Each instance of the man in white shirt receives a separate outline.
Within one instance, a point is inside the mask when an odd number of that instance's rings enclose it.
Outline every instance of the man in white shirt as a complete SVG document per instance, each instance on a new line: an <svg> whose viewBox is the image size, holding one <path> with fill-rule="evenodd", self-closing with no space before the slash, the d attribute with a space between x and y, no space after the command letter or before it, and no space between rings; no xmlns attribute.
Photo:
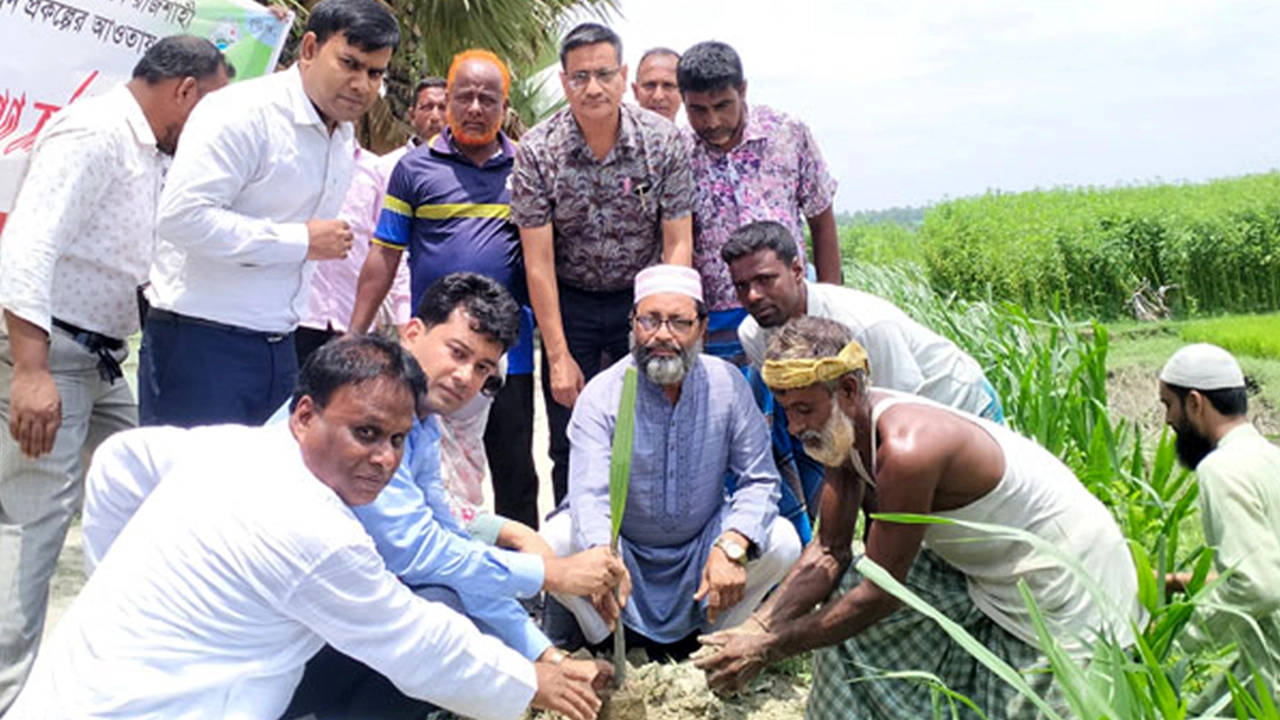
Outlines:
<svg viewBox="0 0 1280 720"><path fill-rule="evenodd" d="M533 663L489 637L447 607L419 599L387 569L352 509L372 502L393 476L427 384L421 369L399 345L374 335L342 338L319 349L300 380L288 422L261 428L218 426L189 431L202 461L175 463L121 533L42 653L9 719L86 717L277 718L284 708L308 658L326 642L377 669L405 693L479 720L521 718L528 707L554 707L575 720L593 718L600 705L584 672L567 664ZM146 444L151 433L173 433L168 427L135 431L128 439Z"/></svg>
<svg viewBox="0 0 1280 720"><path fill-rule="evenodd" d="M99 96L77 102L57 114L36 141L28 173L0 240L0 302L5 320L0 336L0 418L9 428L0 438L0 715L11 704L29 670L43 629L49 583L67 528L81 501L82 455L111 433L137 424L137 406L119 368L127 353L124 341L137 330L136 288L145 278L153 251L155 214L166 157L174 151L188 114L204 95L228 83L228 65L215 46L203 39L180 35L155 42L134 68L132 80Z"/></svg>
<svg viewBox="0 0 1280 720"><path fill-rule="evenodd" d="M379 0L324 0L312 9L295 68L237 85L216 103L195 111L162 193L158 224L159 247L152 271L152 303L138 363L141 424L199 425L223 422L262 423L289 397L298 369L292 334L305 314L314 262L344 258L352 246L352 231L338 216L352 176L354 157L354 122L374 102L399 34L397 21Z"/></svg>
<svg viewBox="0 0 1280 720"><path fill-rule="evenodd" d="M1181 464L1197 473L1200 512L1206 545L1214 549L1215 568L1226 575L1212 591L1180 642L1186 648L1207 646L1217 648L1236 642L1239 654L1230 671L1248 688L1254 671L1268 684L1274 698L1280 690L1280 449L1263 437L1249 420L1245 377L1235 358L1222 347L1201 343L1182 347L1167 362L1159 375L1159 397L1166 410L1166 422L1176 433L1176 449ZM1176 573L1166 579L1170 590L1186 591L1192 573ZM1225 673L1216 680L1215 690L1201 694L1207 704L1227 692Z"/></svg>
<svg viewBox="0 0 1280 720"><path fill-rule="evenodd" d="M871 381L875 387L911 393L998 422L1004 421L1001 404L978 362L953 343L911 319L900 308L877 296L836 285L805 281L802 260L797 256L794 238L786 227L773 221L748 223L734 232L722 252L741 304L750 313L737 330L751 365L761 367L767 341L789 319L807 316L828 318L846 326L866 351L876 372Z"/></svg>

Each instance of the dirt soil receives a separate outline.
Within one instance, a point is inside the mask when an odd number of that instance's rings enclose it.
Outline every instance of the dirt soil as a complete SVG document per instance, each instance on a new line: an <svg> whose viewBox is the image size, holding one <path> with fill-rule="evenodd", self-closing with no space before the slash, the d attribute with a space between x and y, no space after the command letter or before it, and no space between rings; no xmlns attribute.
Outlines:
<svg viewBox="0 0 1280 720"><path fill-rule="evenodd" d="M1113 419L1124 418L1136 422L1143 430L1144 437L1151 439L1158 438L1164 423L1164 409L1158 399L1156 379L1160 368L1141 365L1132 365L1108 370L1108 397ZM1266 398L1256 393L1256 388L1251 388L1249 395L1249 417L1263 435L1273 438L1280 435L1280 410Z"/></svg>
<svg viewBox="0 0 1280 720"><path fill-rule="evenodd" d="M803 717L808 691L807 677L767 672L754 682L749 691L726 700L718 699L707 687L704 675L689 662L673 663L648 662L645 658L632 656L640 665L631 665L626 684L606 705L599 720L685 720L699 718L710 720L793 720ZM547 712L531 715L541 720L563 720L563 715Z"/></svg>

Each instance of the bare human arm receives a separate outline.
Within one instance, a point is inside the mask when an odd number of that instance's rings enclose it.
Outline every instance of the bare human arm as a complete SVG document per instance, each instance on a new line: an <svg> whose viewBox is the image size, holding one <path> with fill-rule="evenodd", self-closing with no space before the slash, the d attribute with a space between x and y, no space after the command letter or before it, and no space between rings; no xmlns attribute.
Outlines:
<svg viewBox="0 0 1280 720"><path fill-rule="evenodd" d="M816 215L807 219L813 245L813 254L817 277L820 282L843 285L843 274L837 226L835 220L833 206L828 206L827 209Z"/></svg>
<svg viewBox="0 0 1280 720"><path fill-rule="evenodd" d="M550 367L544 371L550 372L552 395L556 402L566 407L572 407L586 382L581 370L569 351L563 328L554 258L554 232L551 223L538 227L520 228L520 233L529 295Z"/></svg>
<svg viewBox="0 0 1280 720"><path fill-rule="evenodd" d="M664 263L691 266L693 249L692 216L688 215L680 218L662 221L663 250L662 257Z"/></svg>
<svg viewBox="0 0 1280 720"><path fill-rule="evenodd" d="M351 333L367 333L375 318L380 306L393 284L403 251L374 241L370 246L370 250L359 275L354 308L349 326Z"/></svg>
<svg viewBox="0 0 1280 720"><path fill-rule="evenodd" d="M821 520L819 542L810 545L772 600L753 616L758 625L740 634L729 631L708 637L705 644L721 647L719 652L698 662L713 690L723 693L741 689L769 663L854 636L895 611L900 603L872 582L863 582L835 601L808 613L833 588L848 565L854 523L850 522L855 494L861 496L860 484L856 493L842 492L850 483L824 486L820 510ZM933 498L944 464L938 460L939 447L910 446L888 453L882 444L877 479L877 495L882 512L928 513L932 508ZM888 571L899 581L904 581L922 541L925 526L872 521L865 555ZM827 509L834 505L846 512L838 514Z"/></svg>
<svg viewBox="0 0 1280 720"><path fill-rule="evenodd" d="M25 456L37 458L51 451L62 420L60 396L49 368L48 360L49 346L49 335L40 327L6 310L4 312L13 364L13 374L10 391L10 416L9 431Z"/></svg>

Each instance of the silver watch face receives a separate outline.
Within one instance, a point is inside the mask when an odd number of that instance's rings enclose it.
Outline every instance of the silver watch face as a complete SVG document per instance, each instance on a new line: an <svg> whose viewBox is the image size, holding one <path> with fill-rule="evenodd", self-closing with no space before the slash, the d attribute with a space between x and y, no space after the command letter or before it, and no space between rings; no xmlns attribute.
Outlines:
<svg viewBox="0 0 1280 720"><path fill-rule="evenodd" d="M738 543L731 541L722 541L719 545L724 551L729 559L735 562L740 562L745 558L746 550Z"/></svg>

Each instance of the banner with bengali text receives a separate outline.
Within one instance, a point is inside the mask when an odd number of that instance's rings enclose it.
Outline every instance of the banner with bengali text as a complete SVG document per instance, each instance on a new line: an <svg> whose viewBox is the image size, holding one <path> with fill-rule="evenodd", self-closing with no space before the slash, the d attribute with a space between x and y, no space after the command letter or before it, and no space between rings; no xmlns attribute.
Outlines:
<svg viewBox="0 0 1280 720"><path fill-rule="evenodd" d="M79 98L98 94L129 78L138 59L158 38L175 34L190 34L208 38L220 47L236 69L236 81L256 77L274 69L294 16L277 19L266 7L250 0L0 0L0 89L0 227L15 198L35 139L55 111Z"/></svg>

